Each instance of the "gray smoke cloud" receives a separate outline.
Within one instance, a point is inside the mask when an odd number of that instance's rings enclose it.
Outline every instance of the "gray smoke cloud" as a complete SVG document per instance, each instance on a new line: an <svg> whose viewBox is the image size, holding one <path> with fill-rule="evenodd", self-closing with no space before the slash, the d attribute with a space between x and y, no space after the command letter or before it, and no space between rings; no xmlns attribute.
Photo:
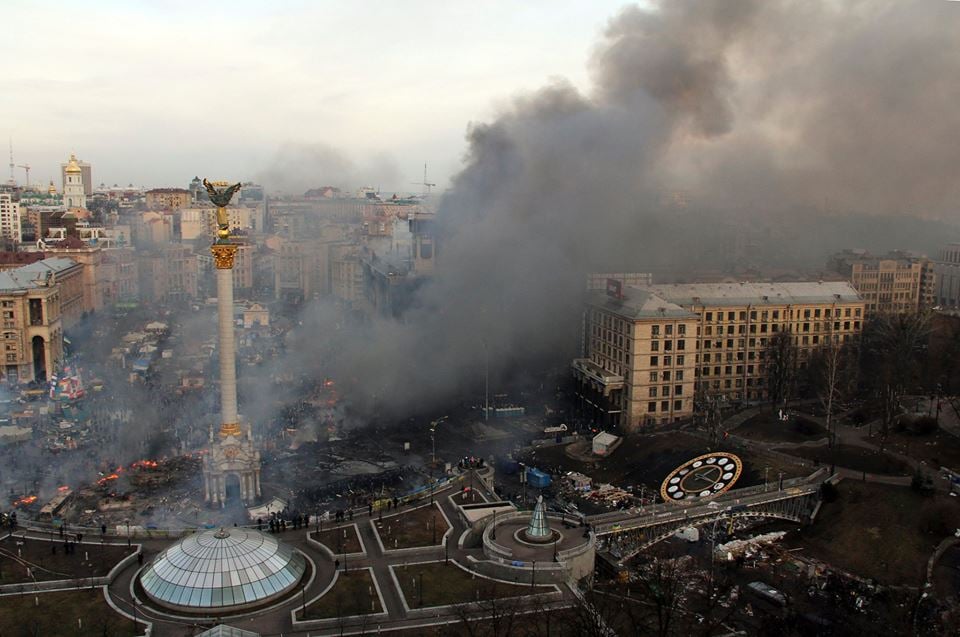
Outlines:
<svg viewBox="0 0 960 637"><path fill-rule="evenodd" d="M685 271L757 264L790 266L823 258L827 250L857 243L866 224L875 243L895 241L904 215L937 219L952 213L959 194L955 171L960 155L953 133L960 128L960 6L935 2L820 2L780 0L670 0L650 8L627 7L611 19L590 62L594 86L586 93L561 80L515 98L493 121L470 125L464 168L439 206L440 243L437 275L417 291L414 307L399 321L379 321L353 338L349 326L338 332L339 354L323 358L342 377L353 379L370 400L401 410L446 397L480 383L487 354L495 377L508 377L532 362L561 364L575 354L585 273L593 271ZM674 191L683 191L691 202L686 208L661 203ZM943 225L930 225L943 241Z"/></svg>
<svg viewBox="0 0 960 637"><path fill-rule="evenodd" d="M360 162L354 160L341 150L322 143L285 143L280 146L268 166L254 176L256 181L266 186L269 191L300 196L308 189L326 185L339 185L344 188L353 189L363 186L390 188L401 182L399 170L394 159L386 154L373 155Z"/></svg>
<svg viewBox="0 0 960 637"><path fill-rule="evenodd" d="M706 139L695 129L674 136L664 158L665 176L722 206L758 211L784 211L801 205L827 211L851 211L944 219L955 213L960 190L954 171L959 152L949 140L960 124L960 111L955 106L960 96L958 43L960 35L960 5L949 2L863 0L854 2L752 1L712 3L668 2L654 15L632 7L613 20L607 34L619 40L597 56L599 77L618 87L624 76L636 79L653 94L667 94L674 104L681 104L703 133L716 133ZM640 46L636 41L668 41L660 50L679 49L658 70L680 69L678 73L660 76L642 71L650 65L638 56L610 54ZM610 59L626 61L611 73Z"/></svg>

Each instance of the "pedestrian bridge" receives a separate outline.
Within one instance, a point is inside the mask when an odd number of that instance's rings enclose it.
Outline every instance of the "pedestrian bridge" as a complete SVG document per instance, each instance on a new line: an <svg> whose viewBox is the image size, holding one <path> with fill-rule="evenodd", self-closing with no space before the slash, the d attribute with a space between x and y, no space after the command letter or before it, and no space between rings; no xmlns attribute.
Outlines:
<svg viewBox="0 0 960 637"><path fill-rule="evenodd" d="M621 559L628 559L643 550L674 535L680 529L711 524L720 519L758 517L781 519L802 524L810 523L821 501L821 485L830 473L825 469L821 469L809 476L785 481L781 484L767 484L730 491L703 504L684 507L678 504L666 503L635 509L585 517L601 544L606 546Z"/></svg>

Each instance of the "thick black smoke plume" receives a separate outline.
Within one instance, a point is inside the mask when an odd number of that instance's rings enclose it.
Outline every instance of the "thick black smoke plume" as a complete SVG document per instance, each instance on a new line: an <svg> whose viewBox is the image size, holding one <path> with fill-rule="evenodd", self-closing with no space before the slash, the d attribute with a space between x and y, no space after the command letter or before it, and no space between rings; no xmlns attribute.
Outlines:
<svg viewBox="0 0 960 637"><path fill-rule="evenodd" d="M586 93L561 80L514 99L493 121L470 126L465 166L440 206L441 241L436 276L418 292L415 307L399 321L380 322L356 339L341 328L339 351L321 360L340 376L355 380L372 400L400 409L450 396L480 379L486 355L495 374L506 374L531 361L559 363L574 355L585 274L594 271L682 271L821 263L828 249L857 244L860 230L869 225L876 244L898 247L895 225L882 225L900 217L948 219L960 196L958 131L960 126L960 7L957 3L909 1L813 2L806 0L668 0L650 9L629 6L611 19L590 62L594 86ZM308 368L316 356L306 355L300 363ZM330 327L318 317L317 334Z"/></svg>

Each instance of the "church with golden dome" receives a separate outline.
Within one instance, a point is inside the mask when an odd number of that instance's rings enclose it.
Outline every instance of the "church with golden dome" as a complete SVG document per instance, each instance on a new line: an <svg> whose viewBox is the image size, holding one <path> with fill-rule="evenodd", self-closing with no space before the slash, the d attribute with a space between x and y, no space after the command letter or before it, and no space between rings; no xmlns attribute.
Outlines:
<svg viewBox="0 0 960 637"><path fill-rule="evenodd" d="M83 172L79 161L73 153L70 157L64 169L64 188L63 201L64 205L67 209L76 208L86 208L86 190L83 181Z"/></svg>

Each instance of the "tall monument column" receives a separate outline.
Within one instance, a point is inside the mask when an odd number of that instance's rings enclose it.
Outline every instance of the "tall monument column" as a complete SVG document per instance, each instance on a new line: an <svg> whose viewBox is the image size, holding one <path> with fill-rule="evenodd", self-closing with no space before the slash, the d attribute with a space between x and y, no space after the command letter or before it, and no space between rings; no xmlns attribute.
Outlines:
<svg viewBox="0 0 960 637"><path fill-rule="evenodd" d="M237 435L241 433L238 414L237 399L235 336L233 313L234 302L233 293L233 265L238 246L229 244L215 243L211 248L215 263L217 288L218 310L219 357L221 395L221 436Z"/></svg>
<svg viewBox="0 0 960 637"><path fill-rule="evenodd" d="M253 502L261 496L259 480L260 454L253 444L251 436L243 436L238 410L233 291L233 272L234 260L240 244L231 238L226 207L241 185L203 180L211 199L217 207L217 233L211 248L216 270L218 307L218 324L221 401L221 422L218 437L212 440L209 454L204 457L205 499L212 505L224 506L228 498L236 497L246 504Z"/></svg>

